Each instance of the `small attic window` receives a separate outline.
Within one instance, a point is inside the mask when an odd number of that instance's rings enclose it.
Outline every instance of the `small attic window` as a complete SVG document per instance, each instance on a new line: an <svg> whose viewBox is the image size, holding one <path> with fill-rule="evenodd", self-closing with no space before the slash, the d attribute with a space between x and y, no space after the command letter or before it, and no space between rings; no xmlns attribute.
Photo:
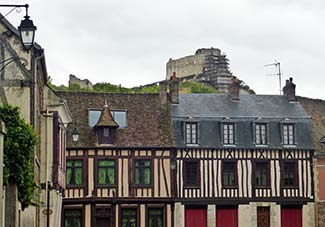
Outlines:
<svg viewBox="0 0 325 227"><path fill-rule="evenodd" d="M126 128L127 126L127 119L126 115L127 111L125 110L111 110L111 113L115 121L119 126L119 128ZM98 109L89 109L88 112L88 122L90 127L94 127L100 118L102 109L100 108Z"/></svg>

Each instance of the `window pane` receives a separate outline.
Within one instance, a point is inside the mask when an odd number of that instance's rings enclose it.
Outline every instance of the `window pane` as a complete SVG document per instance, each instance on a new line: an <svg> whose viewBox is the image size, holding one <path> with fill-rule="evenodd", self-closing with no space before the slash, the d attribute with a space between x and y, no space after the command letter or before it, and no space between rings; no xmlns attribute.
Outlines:
<svg viewBox="0 0 325 227"><path fill-rule="evenodd" d="M163 210L161 209L157 209L157 208L155 209L149 209L149 210L148 214L149 213L148 217L149 221L148 220L149 227L163 227Z"/></svg>
<svg viewBox="0 0 325 227"><path fill-rule="evenodd" d="M101 113L101 110L90 110L88 111L89 115L89 125L90 127L94 127L98 121L100 117Z"/></svg>
<svg viewBox="0 0 325 227"><path fill-rule="evenodd" d="M140 169L139 168L135 168L135 184L140 184L141 182Z"/></svg>
<svg viewBox="0 0 325 227"><path fill-rule="evenodd" d="M106 182L106 169L104 169L100 168L99 170L98 179L98 183L101 184L106 184L107 180Z"/></svg>
<svg viewBox="0 0 325 227"><path fill-rule="evenodd" d="M146 168L144 174L144 184L148 185L151 183L150 172L151 174L151 169L150 168Z"/></svg>
<svg viewBox="0 0 325 227"><path fill-rule="evenodd" d="M66 180L67 184L72 184L71 180L72 178L71 179L72 170L69 168L67 168L66 171Z"/></svg>
<svg viewBox="0 0 325 227"><path fill-rule="evenodd" d="M82 168L76 168L75 171L75 184L78 185L82 184Z"/></svg>
<svg viewBox="0 0 325 227"><path fill-rule="evenodd" d="M122 227L135 227L137 226L137 222L136 218L137 216L136 209L122 209Z"/></svg>
<svg viewBox="0 0 325 227"><path fill-rule="evenodd" d="M82 214L80 210L65 210L64 213L64 226L67 227L81 227L82 221Z"/></svg>
<svg viewBox="0 0 325 227"><path fill-rule="evenodd" d="M127 127L126 115L126 111L112 111L112 116L113 114L114 119L119 126L119 127L123 128Z"/></svg>

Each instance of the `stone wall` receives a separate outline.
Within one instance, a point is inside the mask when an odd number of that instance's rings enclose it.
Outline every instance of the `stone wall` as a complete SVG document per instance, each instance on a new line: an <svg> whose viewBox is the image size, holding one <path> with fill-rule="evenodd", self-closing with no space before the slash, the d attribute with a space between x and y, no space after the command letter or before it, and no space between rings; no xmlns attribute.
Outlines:
<svg viewBox="0 0 325 227"><path fill-rule="evenodd" d="M93 87L91 82L87 79L83 79L83 80L80 79L74 75L70 74L69 77L69 87L74 84L76 84L80 86L80 88L92 89L92 87Z"/></svg>

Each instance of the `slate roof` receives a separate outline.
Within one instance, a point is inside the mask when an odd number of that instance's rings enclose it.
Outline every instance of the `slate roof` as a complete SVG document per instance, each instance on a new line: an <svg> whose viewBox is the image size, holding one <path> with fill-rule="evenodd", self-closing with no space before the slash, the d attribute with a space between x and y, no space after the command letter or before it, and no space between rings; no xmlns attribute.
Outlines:
<svg viewBox="0 0 325 227"><path fill-rule="evenodd" d="M88 108L102 108L106 100L108 102L110 110L119 110L123 109L127 110L127 128L117 128L115 136L115 142L113 146L120 147L167 147L174 146L172 131L171 121L167 106L161 106L160 101L159 94L129 94L107 93L77 92L56 92L56 94L66 100L72 115L73 121L77 123L77 128L80 134L80 138L77 147L95 147L97 137L94 129L88 125ZM68 127L67 146L72 147L76 146L72 142L71 135L74 125L72 124Z"/></svg>
<svg viewBox="0 0 325 227"><path fill-rule="evenodd" d="M171 105L171 111L173 118L178 117L194 117L203 118L226 117L234 118L239 117L251 117L274 118L308 118L310 117L304 110L298 102L288 102L286 97L278 95L240 95L240 101L232 101L229 95L225 94L181 94L179 97L179 105Z"/></svg>
<svg viewBox="0 0 325 227"><path fill-rule="evenodd" d="M179 99L179 104L170 104L170 108L173 124L173 130L176 146L181 147L185 147L192 146L185 143L185 122L198 122L198 143L194 146L204 148L224 148L222 141L222 124L226 121L235 123L235 148L243 148L254 149L259 148L255 144L254 124L259 122L268 124L267 128L268 144L261 149L313 149L311 117L302 107L299 102L289 102L286 97L278 95L254 95L248 94L240 95L240 101L232 101L229 94L180 94ZM289 147L282 144L282 135L281 133L282 123L293 123L295 126L295 138L296 142L295 146Z"/></svg>

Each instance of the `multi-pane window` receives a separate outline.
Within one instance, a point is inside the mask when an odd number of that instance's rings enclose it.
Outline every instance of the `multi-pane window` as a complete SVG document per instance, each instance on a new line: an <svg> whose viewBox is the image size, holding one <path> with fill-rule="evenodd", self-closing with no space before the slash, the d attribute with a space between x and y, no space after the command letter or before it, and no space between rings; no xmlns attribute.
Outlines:
<svg viewBox="0 0 325 227"><path fill-rule="evenodd" d="M195 187L199 186L199 162L197 161L186 161L185 164L185 180L184 185L190 187Z"/></svg>
<svg viewBox="0 0 325 227"><path fill-rule="evenodd" d="M294 124L284 124L282 125L283 129L283 144L286 145L294 145L295 143L294 128Z"/></svg>
<svg viewBox="0 0 325 227"><path fill-rule="evenodd" d="M137 210L135 209L123 208L121 211L121 226L124 227L137 227Z"/></svg>
<svg viewBox="0 0 325 227"><path fill-rule="evenodd" d="M269 167L267 162L258 162L256 163L255 164L255 186L258 187L264 187L268 186L268 169Z"/></svg>
<svg viewBox="0 0 325 227"><path fill-rule="evenodd" d="M258 123L256 124L255 125L255 143L258 145L266 145L267 143L267 126L266 124Z"/></svg>
<svg viewBox="0 0 325 227"><path fill-rule="evenodd" d="M148 226L151 227L163 227L164 225L163 213L163 209L161 208L151 208L149 209L148 210Z"/></svg>
<svg viewBox="0 0 325 227"><path fill-rule="evenodd" d="M235 144L234 135L235 137L234 132L234 123L223 123L223 144L227 145L231 145Z"/></svg>
<svg viewBox="0 0 325 227"><path fill-rule="evenodd" d="M140 185L151 185L151 161L149 160L135 160L135 184Z"/></svg>
<svg viewBox="0 0 325 227"><path fill-rule="evenodd" d="M223 186L227 187L231 187L236 186L236 173L237 169L236 166L236 162L223 162L222 182Z"/></svg>
<svg viewBox="0 0 325 227"><path fill-rule="evenodd" d="M115 161L113 160L98 160L98 184L101 185L115 185Z"/></svg>
<svg viewBox="0 0 325 227"><path fill-rule="evenodd" d="M82 212L83 211L75 209L77 210L65 210L64 213L64 227L81 227L82 225Z"/></svg>
<svg viewBox="0 0 325 227"><path fill-rule="evenodd" d="M82 178L83 173L82 166L82 160L67 160L66 165L66 179L67 185L82 185L83 181L83 176Z"/></svg>
<svg viewBox="0 0 325 227"><path fill-rule="evenodd" d="M198 134L198 123L194 122L186 122L185 125L185 138L186 144L197 144L198 142L197 138Z"/></svg>
<svg viewBox="0 0 325 227"><path fill-rule="evenodd" d="M297 182L296 177L297 179L296 172L296 162L284 162L283 165L283 186L287 187L296 186Z"/></svg>

